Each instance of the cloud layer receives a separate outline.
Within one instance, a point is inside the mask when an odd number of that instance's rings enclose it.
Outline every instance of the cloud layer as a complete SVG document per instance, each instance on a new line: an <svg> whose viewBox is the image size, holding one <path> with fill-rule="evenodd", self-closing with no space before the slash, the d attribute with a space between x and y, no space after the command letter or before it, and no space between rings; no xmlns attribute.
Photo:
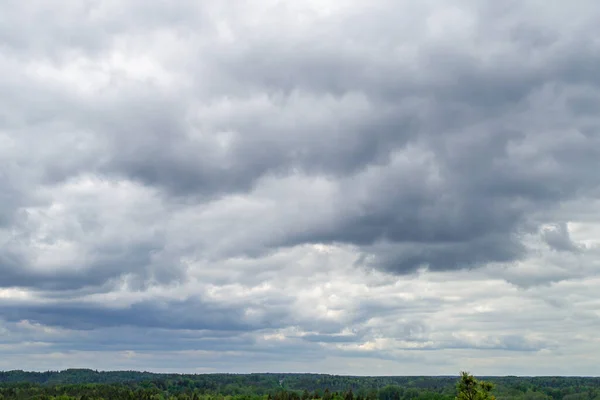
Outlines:
<svg viewBox="0 0 600 400"><path fill-rule="evenodd" d="M191 2L90 1L76 4L55 0L30 3L8 1L0 19L0 314L2 368L53 369L72 366L200 371L309 371L364 374L455 373L463 367L484 374L597 374L595 333L600 324L594 286L598 281L600 165L600 97L598 7L590 0L568 5L558 2L426 1L248 1L232 4L215 1Z"/></svg>

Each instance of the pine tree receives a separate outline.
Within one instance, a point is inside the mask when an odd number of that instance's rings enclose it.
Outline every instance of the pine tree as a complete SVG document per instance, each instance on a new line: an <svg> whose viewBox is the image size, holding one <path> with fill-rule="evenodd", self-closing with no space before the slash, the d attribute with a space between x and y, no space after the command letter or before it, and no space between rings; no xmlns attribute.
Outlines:
<svg viewBox="0 0 600 400"><path fill-rule="evenodd" d="M479 381L467 372L461 372L461 378L457 385L457 392L456 400L495 400L495 397L490 393L493 388L493 386L490 382Z"/></svg>

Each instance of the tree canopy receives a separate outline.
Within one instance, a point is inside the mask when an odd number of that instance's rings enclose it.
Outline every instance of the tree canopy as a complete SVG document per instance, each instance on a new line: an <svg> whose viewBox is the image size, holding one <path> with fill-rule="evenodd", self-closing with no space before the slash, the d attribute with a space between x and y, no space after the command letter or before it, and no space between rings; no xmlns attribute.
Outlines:
<svg viewBox="0 0 600 400"><path fill-rule="evenodd" d="M39 373L19 371L0 372L0 400L19 399L58 400L132 400L136 399L147 400L456 400L505 399L527 400L531 399L600 400L600 378L562 377L485 377L479 379L464 371L458 376L395 376L365 377L316 374L201 374L194 375L176 374L157 374L133 371L101 372L90 370L73 369L62 371L52 371Z"/></svg>

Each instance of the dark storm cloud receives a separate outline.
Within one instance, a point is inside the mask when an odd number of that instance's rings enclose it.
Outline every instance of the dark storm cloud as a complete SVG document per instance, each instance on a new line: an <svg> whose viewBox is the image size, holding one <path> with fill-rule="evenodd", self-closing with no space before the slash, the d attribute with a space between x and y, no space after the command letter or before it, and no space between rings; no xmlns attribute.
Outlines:
<svg viewBox="0 0 600 400"><path fill-rule="evenodd" d="M272 246L325 242L356 244L372 260L371 265L402 274L423 265L441 270L516 260L526 253L519 236L536 231L539 222L552 222L550 212L563 201L593 193L600 183L595 172L600 156L600 138L587 134L598 123L580 118L594 104L580 86L585 84L593 99L598 90L599 77L590 66L596 65L597 53L589 35L576 36L549 26L530 27L510 13L504 28L493 35L483 35L482 53L500 48L487 63L477 51L442 42L425 41L414 60L417 76L410 75L408 61L388 57L394 42L372 51L366 46L384 33L376 30L365 36L350 30L349 37L356 45L350 50L334 43L342 40L341 31L329 34L330 43L318 46L317 31L301 39L277 40L273 37L250 36L245 48L233 43L213 52L207 63L215 81L214 93L201 93L197 99L216 106L220 98L231 99L225 114L210 115L188 125L182 122L190 110L184 101L172 99L162 103L141 96L104 108L98 132L106 136L109 150L99 169L108 175L131 177L147 185L160 187L177 196L218 196L249 191L266 175L286 176L296 171L348 182L348 190L370 190L360 205L340 195L333 206L347 212L333 217L328 229L317 227L277 240ZM430 154L431 162L424 171L413 169L414 176L393 169L392 154L405 151L410 161L410 146ZM327 117L311 124L310 102L294 101L303 93L317 104L336 98L340 105ZM353 178L371 166L381 167L380 173L352 185ZM364 104L359 112L343 102L344 96L356 93ZM374 13L351 17L354 23L366 24L382 10L375 9ZM228 145L220 147L218 133L230 132ZM266 103L263 109L252 109L253 96ZM435 174L435 187L427 187L428 174ZM497 22L479 20L478 30ZM335 20L342 27L349 28L349 20ZM226 88L236 87L228 98ZM540 61L530 57L537 51ZM543 221L532 219L537 213ZM484 12L479 17L492 18Z"/></svg>
<svg viewBox="0 0 600 400"><path fill-rule="evenodd" d="M225 194L248 192L266 175L286 176L296 171L348 182L349 190L371 190L361 205L352 205L341 195L334 206L349 212L335 217L326 231L316 227L304 231L301 237L281 238L279 245L322 242L355 244L373 258L371 264L400 274L423 265L439 270L519 259L525 252L518 235L536 230L530 215L533 211L552 210L559 202L594 191L599 185L594 170L600 155L599 138L577 132L594 128L594 122L577 119L594 107L599 78L593 67L598 58L590 35L571 33L546 25L527 24L518 13L506 9L496 21L488 6L470 9L478 19L473 33L482 34L483 45L474 49L438 39L425 39L421 29L411 41L401 35L394 42L373 21L389 24L390 2L378 2L366 13L334 18L329 32L321 27L300 37L247 32L246 44L235 42L202 49L208 53L186 59L192 67L202 65L205 76L181 68L199 88L204 80L211 80L210 91L182 92L179 98L137 83L78 107L75 126L95 132L105 147L87 163L96 171L115 177L128 177L178 196L218 197ZM415 169L416 178L395 170L389 159L395 152L410 151L410 144L432 156L430 170L441 182L432 188L426 186L427 174ZM142 32L181 21L205 17L202 11L177 6L165 16L153 9L139 16L145 23L136 27ZM311 124L311 103L328 105L327 101L340 101L330 112ZM352 186L352 178L371 166L382 166L381 173ZM394 47L402 45L419 50L411 60L391 55ZM543 115L543 104L557 99L567 102L554 115ZM54 179L70 175L69 170L48 164L46 171ZM218 106L220 99L231 99L225 114L211 115L210 105ZM207 114L192 119L195 104L208 104ZM229 131L229 143L222 148L217 135ZM54 31L58 45L65 29L80 29L79 25ZM344 96L357 96L359 105L344 102ZM588 85L588 93L579 93L576 85ZM253 110L252 98L266 103ZM80 163L72 173L79 173L87 167ZM493 34L486 31L487 25L500 29ZM113 35L127 32L119 24ZM570 122L558 126L557 115ZM351 26L365 26L364 33ZM482 58L489 51L491 62Z"/></svg>

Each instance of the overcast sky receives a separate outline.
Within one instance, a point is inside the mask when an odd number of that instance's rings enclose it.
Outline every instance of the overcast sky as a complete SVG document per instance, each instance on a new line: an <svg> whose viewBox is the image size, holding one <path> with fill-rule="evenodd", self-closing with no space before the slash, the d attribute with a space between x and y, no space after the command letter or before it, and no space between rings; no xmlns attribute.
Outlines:
<svg viewBox="0 0 600 400"><path fill-rule="evenodd" d="M479 375L600 375L600 72L600 7L596 0L438 0L199 0L33 0L2 0L0 10L0 369L53 370L71 367L189 372L315 372L368 375L458 374L463 368Z"/></svg>

